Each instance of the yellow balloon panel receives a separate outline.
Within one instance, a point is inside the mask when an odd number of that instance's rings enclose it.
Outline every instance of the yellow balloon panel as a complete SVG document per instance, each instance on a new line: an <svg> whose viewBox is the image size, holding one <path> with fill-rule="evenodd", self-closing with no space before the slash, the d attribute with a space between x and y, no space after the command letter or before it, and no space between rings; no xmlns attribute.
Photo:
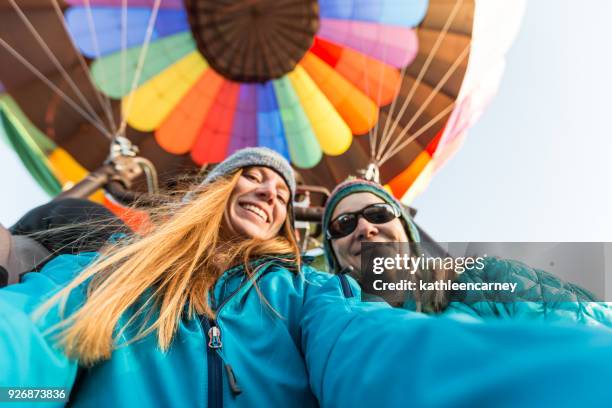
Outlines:
<svg viewBox="0 0 612 408"><path fill-rule="evenodd" d="M50 167L63 188L66 189L77 183L86 177L90 173L76 161L63 148L56 148L49 154L48 159L50 163ZM104 199L103 191L100 189L88 197L91 200L99 203L103 203Z"/></svg>
<svg viewBox="0 0 612 408"><path fill-rule="evenodd" d="M208 65L199 53L194 51L183 58L141 86L131 94L123 98L122 103L123 112L132 128L142 131L151 131L157 128L194 84Z"/></svg>
<svg viewBox="0 0 612 408"><path fill-rule="evenodd" d="M299 98L303 108L307 115L322 151L328 155L338 155L344 153L350 146L352 139L352 134L349 127L335 109L334 107L308 74L302 67L298 65L295 70L288 74L289 79Z"/></svg>

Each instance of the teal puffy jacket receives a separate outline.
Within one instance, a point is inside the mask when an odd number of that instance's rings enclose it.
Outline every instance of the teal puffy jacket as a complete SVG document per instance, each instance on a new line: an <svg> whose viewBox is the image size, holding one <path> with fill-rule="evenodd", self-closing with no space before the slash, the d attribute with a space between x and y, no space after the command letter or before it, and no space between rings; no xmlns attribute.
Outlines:
<svg viewBox="0 0 612 408"><path fill-rule="evenodd" d="M517 283L514 294L501 294L497 292L471 292L462 302L450 302L443 314L448 315L463 316L467 315L480 318L521 319L556 322L575 323L593 326L612 328L612 308L610 304L600 301L592 294L579 286L564 281L545 271L536 269L517 261L495 258L485 258L485 267L481 271L470 269L458 277L457 282Z"/></svg>
<svg viewBox="0 0 612 408"><path fill-rule="evenodd" d="M42 299L63 286L95 258L95 253L75 256L64 255L53 260L39 273L27 274L23 283L0 290L0 387L65 387L70 394L70 405L77 407L275 407L294 406L315 407L474 406L612 406L612 334L604 330L535 325L523 322L467 323L444 317L431 317L375 303L361 303L358 285L348 278L319 272L305 265L297 275L286 262L260 260L253 265L260 290L279 316L266 306L241 267L230 269L217 282L214 291L217 314L216 322L205 319L183 320L168 352L163 353L157 346L154 334L140 341L116 349L108 360L87 369L66 358L42 332L60 319L55 309L35 324L28 315ZM84 300L81 292L75 291L69 298L66 313L72 313ZM218 327L219 335L208 338L209 325Z"/></svg>

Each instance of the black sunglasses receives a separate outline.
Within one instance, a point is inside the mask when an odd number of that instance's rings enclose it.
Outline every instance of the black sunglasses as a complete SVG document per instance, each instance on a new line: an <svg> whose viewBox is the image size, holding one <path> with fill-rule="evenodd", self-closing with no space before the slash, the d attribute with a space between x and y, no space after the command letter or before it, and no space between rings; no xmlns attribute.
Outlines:
<svg viewBox="0 0 612 408"><path fill-rule="evenodd" d="M391 221L401 215L400 210L391 204L385 203L377 203L365 207L359 211L344 213L340 215L330 222L326 232L328 239L338 239L349 235L355 230L358 224L359 216L363 216L367 221L373 224L383 224Z"/></svg>

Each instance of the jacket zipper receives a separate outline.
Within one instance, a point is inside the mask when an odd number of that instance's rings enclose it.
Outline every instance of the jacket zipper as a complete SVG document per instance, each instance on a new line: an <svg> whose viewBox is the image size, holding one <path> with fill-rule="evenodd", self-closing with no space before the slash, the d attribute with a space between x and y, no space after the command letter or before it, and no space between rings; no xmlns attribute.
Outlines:
<svg viewBox="0 0 612 408"><path fill-rule="evenodd" d="M344 273L343 273L336 275L338 276L340 281L343 294L346 298L350 298L354 296L354 294L346 276Z"/></svg>
<svg viewBox="0 0 612 408"><path fill-rule="evenodd" d="M209 337L207 344L208 388L208 408L223 408L223 389L221 381L222 375L222 368L220 356L218 354L216 350L222 346L220 331L214 319L210 319L202 316L200 319Z"/></svg>
<svg viewBox="0 0 612 408"><path fill-rule="evenodd" d="M221 331L217 324L215 319L208 318L204 316L200 316L200 322L208 337L207 344L208 391L208 408L223 408L223 396L222 375L223 362L220 353L222 346ZM242 392L238 385L234 372L230 364L225 364L225 368L230 388L234 395L238 395ZM217 313L244 285L249 279L245 279L216 309ZM266 264L262 264L253 271L255 273ZM215 302L213 296L213 307Z"/></svg>

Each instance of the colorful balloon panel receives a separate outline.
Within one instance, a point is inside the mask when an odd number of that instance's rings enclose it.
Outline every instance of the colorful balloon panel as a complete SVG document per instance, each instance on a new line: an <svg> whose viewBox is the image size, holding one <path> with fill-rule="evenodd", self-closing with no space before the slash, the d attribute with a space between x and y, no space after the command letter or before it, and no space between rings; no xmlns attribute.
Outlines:
<svg viewBox="0 0 612 408"><path fill-rule="evenodd" d="M128 50L124 53L118 52L102 57L93 63L91 69L94 81L97 87L110 97L119 99L131 92L133 82L137 72L138 65L143 47L135 47ZM141 72L136 85L139 86L146 82L186 55L196 50L195 44L189 34L184 33L167 37L154 42L148 46Z"/></svg>
<svg viewBox="0 0 612 408"><path fill-rule="evenodd" d="M319 3L320 10L319 14L322 19L328 18L346 20L355 20L407 27L411 28L419 24L426 14L429 2L428 0L325 0L321 0Z"/></svg>
<svg viewBox="0 0 612 408"><path fill-rule="evenodd" d="M316 37L311 52L323 60L341 76L351 82L379 106L384 106L390 103L397 95L400 89L401 83L401 76L397 70L389 66L350 49L341 47L328 41Z"/></svg>
<svg viewBox="0 0 612 408"><path fill-rule="evenodd" d="M181 100L170 114L161 124L157 129L155 133L156 139L160 146L169 152L175 154L184 154L190 151L197 137L203 122L215 101L220 88L223 83L223 78L211 69L206 69L194 85Z"/></svg>
<svg viewBox="0 0 612 408"><path fill-rule="evenodd" d="M378 108L375 103L359 90L351 83L345 79L336 71L312 53L307 53L300 65L304 68L315 82L318 87L325 95L348 126L351 132L358 135L367 133L375 124L378 118ZM338 145L334 151L340 154L346 150L351 141L350 134L343 142ZM326 154L333 154L329 153L323 149Z"/></svg>
<svg viewBox="0 0 612 408"><path fill-rule="evenodd" d="M191 152L191 157L197 164L202 165L208 163L217 163L221 161L226 157L231 136L233 122L240 89L240 84L225 80L220 88L215 101L212 105L201 128Z"/></svg>
<svg viewBox="0 0 612 408"><path fill-rule="evenodd" d="M324 0L319 2L318 27L312 35L314 39L281 75L262 79L236 78L240 83L231 82L214 70L216 61L208 57L208 67L193 69L192 75L179 73L174 68L192 54L206 54L196 30L206 30L206 20L198 21L193 9L185 9L183 0L162 0L141 74L133 87L144 38L156 0L71 0L66 16L72 36L84 55L92 57L99 51L101 55L91 63L95 83L107 96L121 100L131 128L155 133L155 145L174 155L188 155L198 164L221 161L226 155L243 146L258 145L271 147L292 160L294 165L306 170L302 173L307 180L319 183L337 182L374 159L367 142L376 134L381 141L385 126L397 121L399 127L390 134L398 135L402 129L407 138L444 108L438 101L459 102L466 100L459 93L467 67L467 59L440 91L444 98L437 98L413 121L420 103L471 40L472 25L478 18L475 9L480 0L460 2L440 0ZM441 122L418 138L418 148L412 151L402 148L380 174L398 195L419 177L406 177L405 171L422 150L433 157L426 167L414 165L413 169L433 167L458 127L453 125L441 138ZM227 48L234 64L246 68L246 60L254 61L250 48L258 39L236 37L236 41L209 36L206 46ZM418 75L451 11L457 7L459 11L416 91L413 100L398 114L399 106L409 98L408 89ZM270 47L266 58L261 59L260 68L290 54L281 47ZM217 7L212 0L194 0L192 5ZM92 34L85 9L89 4L95 24ZM284 29L288 37L299 21L296 17ZM122 32L121 17L127 17L128 31ZM279 2L274 12L283 13L284 2ZM128 95L132 95L130 110L126 108ZM127 50L121 53L121 44L126 41ZM92 43L94 36L98 42L98 51ZM393 113L391 105L396 99L398 103ZM247 9L254 5L245 1Z"/></svg>
<svg viewBox="0 0 612 408"><path fill-rule="evenodd" d="M290 160L290 157L283 126L281 114L278 105L273 84L269 82L261 85L256 85L257 89L257 104L258 108L257 117L257 123L258 145L270 148L277 151L287 159Z"/></svg>
<svg viewBox="0 0 612 408"><path fill-rule="evenodd" d="M161 147L174 154L183 154L191 150L192 158L198 163L223 160L224 155L246 146L261 145L276 149L302 168L312 168L326 155L334 156L344 153L352 143L352 135L366 134L376 125L379 107L391 103L399 88L399 74L397 67L407 64L414 58L418 45L412 28L422 19L421 10L428 2L419 0L407 6L404 2L364 0L349 2L325 1L321 3L321 23L320 36L298 66L284 78L261 84L243 84L236 88L210 78L202 66L194 65L192 74L182 73L198 50L189 26L189 19L181 2L161 1L141 74L132 93L132 86L143 50L143 43L153 11L153 1L96 0L91 2L75 0L65 15L71 34L82 53L87 56L102 55L93 63L92 71L96 85L109 96L123 99L122 106L130 126L141 131L155 131L156 139ZM392 25L394 13L405 13L400 25ZM122 18L128 19L127 32L123 32ZM127 41L128 50L122 51L121 45ZM214 106L222 101L223 107ZM95 20L92 32L91 19Z"/></svg>
<svg viewBox="0 0 612 408"><path fill-rule="evenodd" d="M86 56L92 58L103 56L121 50L124 41L127 48L139 46L145 41L148 24L152 16L152 10L148 8L138 8L130 7L125 10L126 16L125 34L121 34L123 29L122 23L123 13L122 8L95 7L90 8L82 7L74 7L66 11L66 21L71 35L80 51ZM151 37L151 41L188 30L187 16L184 10L159 10L155 22Z"/></svg>
<svg viewBox="0 0 612 408"><path fill-rule="evenodd" d="M50 166L61 185L65 188L68 186L75 185L86 177L90 173L85 169L69 154L62 148L58 147L49 154L48 158ZM103 199L103 194L102 190L98 190L88 197L90 200L101 203Z"/></svg>
<svg viewBox="0 0 612 408"><path fill-rule="evenodd" d="M349 147L351 140L351 130L329 101L302 67L298 65L295 70L288 75L290 81L300 101L309 120L322 152L329 155L338 155L345 151Z"/></svg>
<svg viewBox="0 0 612 408"><path fill-rule="evenodd" d="M359 52L386 64L401 68L411 63L417 55L418 49L418 38L414 29L410 28L359 21L331 19L322 19L318 37L331 41Z"/></svg>
<svg viewBox="0 0 612 408"><path fill-rule="evenodd" d="M125 4L131 7L145 7L152 8L155 0L63 0L68 4L76 6L108 6L121 8ZM166 8L183 9L183 0L160 0L160 8L164 9Z"/></svg>
<svg viewBox="0 0 612 408"><path fill-rule="evenodd" d="M257 145L257 104L256 106L257 97L255 85L251 84L242 84L240 88L238 99L234 116L234 120L229 147L227 153L228 155L242 148Z"/></svg>
<svg viewBox="0 0 612 408"><path fill-rule="evenodd" d="M141 131L154 131L170 113L176 105L194 84L208 65L199 53L192 52L141 86L134 92L123 98L122 103L123 114L127 119L130 126Z"/></svg>
<svg viewBox="0 0 612 408"><path fill-rule="evenodd" d="M291 161L298 167L303 168L309 168L314 166L321 160L322 152L308 117L301 104L298 96L289 78L284 77L278 80L273 81L274 88L279 106L279 108L284 129Z"/></svg>
<svg viewBox="0 0 612 408"><path fill-rule="evenodd" d="M387 183L396 197L403 197L423 170L431 160L431 156L423 150L409 166Z"/></svg>
<svg viewBox="0 0 612 408"><path fill-rule="evenodd" d="M154 227L147 213L147 212L127 207L119 203L111 196L105 193L102 201L105 207L109 209L112 213L118 217L133 231L139 234L145 234L150 231Z"/></svg>

